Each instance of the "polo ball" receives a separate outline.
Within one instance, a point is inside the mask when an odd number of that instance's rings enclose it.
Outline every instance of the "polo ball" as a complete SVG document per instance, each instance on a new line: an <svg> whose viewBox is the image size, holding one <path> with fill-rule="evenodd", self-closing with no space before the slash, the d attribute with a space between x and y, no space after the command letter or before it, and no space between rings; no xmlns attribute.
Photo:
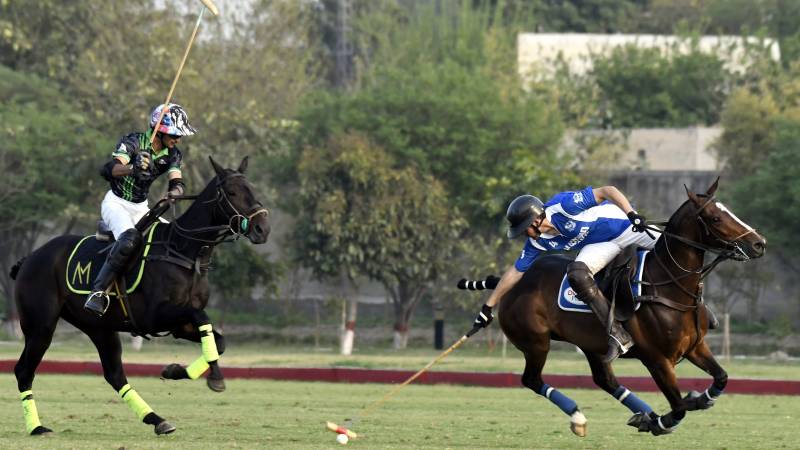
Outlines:
<svg viewBox="0 0 800 450"><path fill-rule="evenodd" d="M338 434L336 438L336 440L339 444L344 445L345 445L348 443L349 439L347 435L345 434Z"/></svg>

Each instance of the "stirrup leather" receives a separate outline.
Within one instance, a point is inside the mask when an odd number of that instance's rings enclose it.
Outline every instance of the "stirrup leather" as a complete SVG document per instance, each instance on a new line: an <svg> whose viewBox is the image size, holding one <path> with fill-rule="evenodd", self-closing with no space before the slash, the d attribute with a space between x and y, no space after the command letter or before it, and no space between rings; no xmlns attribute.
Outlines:
<svg viewBox="0 0 800 450"><path fill-rule="evenodd" d="M95 291L90 294L86 301L84 305L84 309L88 310L94 313L99 312L89 307L90 303L94 303L94 299L99 296L99 301L103 302L103 308L101 313L100 311L100 316L104 315L107 311L110 305L110 300L109 296L106 291Z"/></svg>

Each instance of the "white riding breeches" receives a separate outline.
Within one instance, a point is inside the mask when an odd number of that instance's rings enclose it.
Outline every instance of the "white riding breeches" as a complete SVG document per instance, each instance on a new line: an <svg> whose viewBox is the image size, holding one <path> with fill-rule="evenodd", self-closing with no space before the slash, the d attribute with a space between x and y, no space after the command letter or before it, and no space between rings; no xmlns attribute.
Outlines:
<svg viewBox="0 0 800 450"><path fill-rule="evenodd" d="M116 239L125 231L129 229L134 228L136 223L150 210L146 201L139 203L133 203L120 198L109 189L101 204L101 217Z"/></svg>
<svg viewBox="0 0 800 450"><path fill-rule="evenodd" d="M591 244L587 245L581 249L574 261L580 261L585 263L593 274L595 274L605 267L614 257L621 253L624 248L633 245L648 249L652 249L661 233L650 231L655 238L651 238L647 233L633 231L631 226L626 229L621 235L610 241Z"/></svg>

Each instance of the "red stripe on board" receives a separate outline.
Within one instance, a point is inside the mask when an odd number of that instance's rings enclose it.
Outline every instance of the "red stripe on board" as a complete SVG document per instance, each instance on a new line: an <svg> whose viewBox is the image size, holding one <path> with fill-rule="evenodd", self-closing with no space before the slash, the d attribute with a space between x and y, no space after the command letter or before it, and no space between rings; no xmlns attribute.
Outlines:
<svg viewBox="0 0 800 450"><path fill-rule="evenodd" d="M414 371L341 368L223 367L223 373L228 378L270 379L276 380L363 383L401 383L413 375ZM491 387L521 387L520 374L509 373L454 372L448 371L435 371L422 374L414 383L419 384L450 384ZM773 395L800 395L800 381L780 380L729 379L725 393ZM102 375L102 366L97 362L43 361L36 372L41 373L70 374L89 374ZM542 378L550 385L560 388L580 388L597 389L589 375L546 375ZM657 387L650 377L630 377L622 376L617 379L631 391L658 392ZM127 376L159 376L163 365L149 364L126 363L124 366ZM681 378L679 381L682 391L694 390L702 392L710 385L711 378ZM12 360L0 360L0 372L12 373L16 362Z"/></svg>

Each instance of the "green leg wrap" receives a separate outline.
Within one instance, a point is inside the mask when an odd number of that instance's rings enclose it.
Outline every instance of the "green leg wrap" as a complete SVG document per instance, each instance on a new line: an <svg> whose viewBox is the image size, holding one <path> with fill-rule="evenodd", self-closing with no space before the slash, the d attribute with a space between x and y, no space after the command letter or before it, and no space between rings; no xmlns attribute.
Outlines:
<svg viewBox="0 0 800 450"><path fill-rule="evenodd" d="M202 352L206 362L213 362L218 360L219 356L216 345L211 324L207 324L199 327L198 330L200 331Z"/></svg>
<svg viewBox="0 0 800 450"><path fill-rule="evenodd" d="M33 397L32 390L28 390L20 393L26 427L28 434L41 425L36 405Z"/></svg>
<svg viewBox="0 0 800 450"><path fill-rule="evenodd" d="M190 379L196 379L200 377L209 367L209 363L205 360L205 356L201 356L193 362L188 366L186 367L186 371Z"/></svg>
<svg viewBox="0 0 800 450"><path fill-rule="evenodd" d="M121 397L136 414L139 419L143 420L146 415L153 412L152 409L130 385L127 384L118 391Z"/></svg>

